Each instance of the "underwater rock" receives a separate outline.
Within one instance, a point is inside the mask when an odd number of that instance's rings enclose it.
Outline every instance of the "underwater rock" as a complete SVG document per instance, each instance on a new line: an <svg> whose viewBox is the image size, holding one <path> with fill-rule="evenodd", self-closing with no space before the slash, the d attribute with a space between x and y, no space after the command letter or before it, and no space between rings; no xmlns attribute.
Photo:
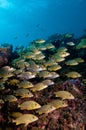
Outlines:
<svg viewBox="0 0 86 130"><path fill-rule="evenodd" d="M12 47L11 46L9 47L0 47L0 67L7 64L12 53Z"/></svg>

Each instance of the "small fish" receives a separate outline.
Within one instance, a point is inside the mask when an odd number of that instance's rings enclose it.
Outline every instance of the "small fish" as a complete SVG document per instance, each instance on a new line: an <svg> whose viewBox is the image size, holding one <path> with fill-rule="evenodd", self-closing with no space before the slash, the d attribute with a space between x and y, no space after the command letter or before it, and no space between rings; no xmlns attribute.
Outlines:
<svg viewBox="0 0 86 130"><path fill-rule="evenodd" d="M53 81L49 79L46 79L42 81L42 83L48 85L48 86L53 85L54 85L54 81Z"/></svg>
<svg viewBox="0 0 86 130"><path fill-rule="evenodd" d="M19 38L17 37L16 35L14 38L15 40Z"/></svg>
<svg viewBox="0 0 86 130"><path fill-rule="evenodd" d="M85 62L84 61L84 59L80 58L75 58L75 60L79 63Z"/></svg>
<svg viewBox="0 0 86 130"><path fill-rule="evenodd" d="M13 102L17 101L17 98L13 95L9 95L5 96L4 100L9 102Z"/></svg>
<svg viewBox="0 0 86 130"><path fill-rule="evenodd" d="M59 77L60 75L59 74L55 72L51 72L52 77L51 75L50 79L54 79Z"/></svg>
<svg viewBox="0 0 86 130"><path fill-rule="evenodd" d="M66 44L70 46L74 46L75 45L74 42L67 42Z"/></svg>
<svg viewBox="0 0 86 130"><path fill-rule="evenodd" d="M21 104L17 106L22 110L33 110L37 109L41 107L41 105L34 101L26 101Z"/></svg>
<svg viewBox="0 0 86 130"><path fill-rule="evenodd" d="M16 123L16 125L25 124L26 127L28 124L38 120L38 117L32 114L24 114L14 120L12 121Z"/></svg>
<svg viewBox="0 0 86 130"><path fill-rule="evenodd" d="M48 85L40 82L41 83L37 83L36 86L35 84L33 88L30 89L34 92L39 91L40 91L48 87Z"/></svg>
<svg viewBox="0 0 86 130"><path fill-rule="evenodd" d="M20 96L22 98L33 97L33 95L28 89L22 88L20 89L16 89L18 90L14 91L14 93L16 96Z"/></svg>
<svg viewBox="0 0 86 130"><path fill-rule="evenodd" d="M60 55L55 56L57 55L54 55L50 58L52 59L56 62L59 63L57 62L61 62L65 60L65 58L63 57L58 56Z"/></svg>
<svg viewBox="0 0 86 130"><path fill-rule="evenodd" d="M47 68L49 69L47 70L52 71L56 71L62 68L60 65L53 65Z"/></svg>
<svg viewBox="0 0 86 130"><path fill-rule="evenodd" d="M18 78L26 80L30 79L35 78L35 74L32 73L27 71L28 72L22 72L22 74L17 75Z"/></svg>
<svg viewBox="0 0 86 130"><path fill-rule="evenodd" d="M63 52L69 50L65 47L61 47L57 49L57 52Z"/></svg>
<svg viewBox="0 0 86 130"><path fill-rule="evenodd" d="M78 65L78 62L74 59L70 59L72 60L67 60L69 61L65 62L66 65L73 66Z"/></svg>
<svg viewBox="0 0 86 130"><path fill-rule="evenodd" d="M40 39L33 41L38 44L42 44L46 42L44 39Z"/></svg>
<svg viewBox="0 0 86 130"><path fill-rule="evenodd" d="M57 52L57 55L63 58L64 58L70 55L70 53L63 51L59 52Z"/></svg>
<svg viewBox="0 0 86 130"><path fill-rule="evenodd" d="M41 24L37 24L36 27L39 27L40 25Z"/></svg>
<svg viewBox="0 0 86 130"><path fill-rule="evenodd" d="M39 75L40 78L48 78L52 77L52 75L49 71L45 70L44 71L40 71L38 75Z"/></svg>
<svg viewBox="0 0 86 130"><path fill-rule="evenodd" d="M63 36L66 38L72 38L73 36L73 34L67 33Z"/></svg>
<svg viewBox="0 0 86 130"><path fill-rule="evenodd" d="M64 100L60 100L56 99L58 100L53 100L48 104L51 104L53 106L57 109L67 107L68 105Z"/></svg>
<svg viewBox="0 0 86 130"><path fill-rule="evenodd" d="M65 75L69 78L77 78L81 77L81 73L80 75L79 73L75 71L72 71L68 73Z"/></svg>
<svg viewBox="0 0 86 130"><path fill-rule="evenodd" d="M27 37L31 34L28 33L24 36Z"/></svg>
<svg viewBox="0 0 86 130"><path fill-rule="evenodd" d="M30 81L22 81L18 84L18 88L30 88L34 86Z"/></svg>
<svg viewBox="0 0 86 130"><path fill-rule="evenodd" d="M66 91L58 91L54 93L56 97L59 97L63 99L74 99L74 97L70 92Z"/></svg>
<svg viewBox="0 0 86 130"><path fill-rule="evenodd" d="M54 58L47 60L44 64L46 67L54 65L59 65L52 59Z"/></svg>
<svg viewBox="0 0 86 130"><path fill-rule="evenodd" d="M41 54L38 54L34 57L32 58L35 60L41 60L45 58L45 55L43 53L39 53Z"/></svg>
<svg viewBox="0 0 86 130"><path fill-rule="evenodd" d="M45 105L44 105L36 111L39 115L42 114L47 114L55 110L56 109L53 105L49 104Z"/></svg>
<svg viewBox="0 0 86 130"><path fill-rule="evenodd" d="M47 49L52 49L56 47L52 44L52 43L48 43L45 45Z"/></svg>

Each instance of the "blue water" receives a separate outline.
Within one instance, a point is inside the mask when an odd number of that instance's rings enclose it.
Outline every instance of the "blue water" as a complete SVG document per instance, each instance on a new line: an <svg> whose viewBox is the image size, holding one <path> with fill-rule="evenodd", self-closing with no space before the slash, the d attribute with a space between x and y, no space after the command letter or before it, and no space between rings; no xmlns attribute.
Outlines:
<svg viewBox="0 0 86 130"><path fill-rule="evenodd" d="M55 33L64 33L68 32L73 33L77 36L79 36L83 34L83 30L86 29L86 0L0 0L0 44L7 42L12 44L15 46L19 45L23 45L26 46L30 42L33 40L41 38L47 39L47 37Z"/></svg>

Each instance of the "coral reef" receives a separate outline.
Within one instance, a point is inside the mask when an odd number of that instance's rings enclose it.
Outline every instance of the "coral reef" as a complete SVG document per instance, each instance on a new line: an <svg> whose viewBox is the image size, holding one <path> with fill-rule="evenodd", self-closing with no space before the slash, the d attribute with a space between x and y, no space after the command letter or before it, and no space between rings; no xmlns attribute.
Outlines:
<svg viewBox="0 0 86 130"><path fill-rule="evenodd" d="M58 34L53 35L46 40L42 39L34 40L30 45L25 48L21 47L15 49L17 50L12 51L12 46L8 44L3 44L3 47L0 48L0 130L85 130L86 126L86 69L86 36L79 38L75 39L73 34L67 33L62 35Z"/></svg>

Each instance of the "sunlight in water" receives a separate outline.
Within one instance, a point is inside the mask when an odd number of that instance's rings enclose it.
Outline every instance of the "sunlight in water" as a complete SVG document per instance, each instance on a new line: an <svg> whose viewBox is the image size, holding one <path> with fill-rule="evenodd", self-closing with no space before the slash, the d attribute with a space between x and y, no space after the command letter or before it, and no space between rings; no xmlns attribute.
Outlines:
<svg viewBox="0 0 86 130"><path fill-rule="evenodd" d="M12 3L7 0L0 0L0 8L10 8L12 5Z"/></svg>

